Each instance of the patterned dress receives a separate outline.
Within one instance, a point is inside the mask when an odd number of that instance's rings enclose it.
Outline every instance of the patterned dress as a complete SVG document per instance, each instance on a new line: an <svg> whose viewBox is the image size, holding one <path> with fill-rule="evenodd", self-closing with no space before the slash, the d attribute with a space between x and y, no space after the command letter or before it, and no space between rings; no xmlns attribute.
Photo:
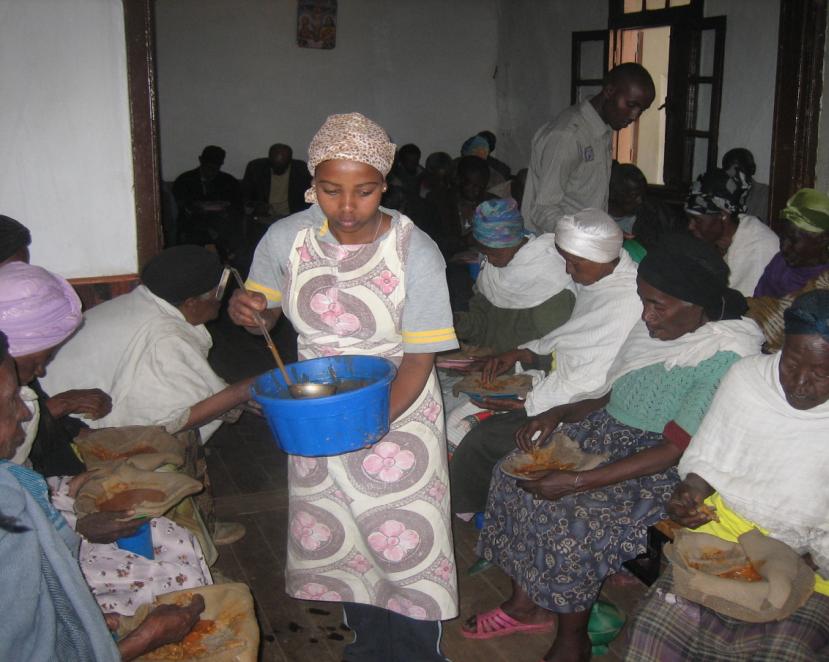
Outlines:
<svg viewBox="0 0 829 662"><path fill-rule="evenodd" d="M552 500L536 499L500 470L500 462L493 470L484 523L478 546L479 555L499 565L540 607L562 614L588 610L597 597L605 577L619 570L622 564L645 551L647 528L666 517L665 507L679 479L675 468ZM608 453L607 463L615 462L666 442L662 431L670 421L692 436L696 431L726 370L739 358L734 352L719 352L692 367L666 369L660 364L632 371L615 381L609 404L578 422L565 424L560 429L588 454Z"/></svg>
<svg viewBox="0 0 829 662"><path fill-rule="evenodd" d="M416 400L392 425L389 434L370 448L338 456L316 458L292 456L289 462L289 535L286 574L287 593L299 599L352 602L378 606L418 620L445 620L457 616L457 590L450 522L448 479L442 400L435 370ZM293 241L282 286L283 310L299 334L298 348L301 359L344 354L360 354L386 357L398 364L403 358L405 333L401 323L407 284L405 266L409 256L412 233L417 231L409 219L397 217L386 235L368 245L344 245L320 240L327 228L301 228Z"/></svg>

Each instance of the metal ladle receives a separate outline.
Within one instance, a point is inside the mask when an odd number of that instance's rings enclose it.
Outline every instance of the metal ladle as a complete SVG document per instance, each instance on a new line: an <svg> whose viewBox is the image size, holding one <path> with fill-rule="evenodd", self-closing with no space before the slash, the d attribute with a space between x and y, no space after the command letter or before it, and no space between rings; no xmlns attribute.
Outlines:
<svg viewBox="0 0 829 662"><path fill-rule="evenodd" d="M295 399L313 399L333 395L337 389L336 383L320 383L314 382L294 383L287 371L279 353L261 316L257 311L253 311L253 316L278 367L282 374L291 397ZM247 291L240 274L235 268L230 268L239 286L243 291Z"/></svg>

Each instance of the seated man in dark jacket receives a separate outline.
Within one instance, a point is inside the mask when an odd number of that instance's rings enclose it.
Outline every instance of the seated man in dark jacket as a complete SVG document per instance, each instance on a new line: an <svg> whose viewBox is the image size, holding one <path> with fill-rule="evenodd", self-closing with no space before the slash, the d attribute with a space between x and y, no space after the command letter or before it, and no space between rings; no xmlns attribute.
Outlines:
<svg viewBox="0 0 829 662"><path fill-rule="evenodd" d="M271 220L281 218L310 207L304 200L304 194L311 184L311 177L305 161L292 158L292 148L283 144L275 144L270 147L267 158L254 159L247 164L242 183L245 205L253 208L253 215L260 218L265 217Z"/></svg>
<svg viewBox="0 0 829 662"><path fill-rule="evenodd" d="M205 147L199 158L199 167L181 174L174 182L173 192L179 211L180 243L201 244L215 244L222 256L226 257L233 252L241 236L242 195L238 179L220 170L225 158L225 150L218 146L210 145Z"/></svg>

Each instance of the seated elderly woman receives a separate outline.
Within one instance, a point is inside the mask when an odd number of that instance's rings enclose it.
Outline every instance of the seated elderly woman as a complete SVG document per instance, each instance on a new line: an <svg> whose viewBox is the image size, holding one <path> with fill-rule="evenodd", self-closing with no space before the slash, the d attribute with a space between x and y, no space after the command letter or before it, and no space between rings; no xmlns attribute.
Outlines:
<svg viewBox="0 0 829 662"><path fill-rule="evenodd" d="M655 583L631 622L627 659L636 662L666 662L707 659L812 661L829 659L829 492L825 487L829 458L825 444L829 421L829 291L814 291L800 296L786 313L786 341L780 354L749 357L737 363L725 377L704 420L677 467L682 478L668 505L669 515L680 524L734 543L739 535L755 529L792 547L816 570L814 592L804 605L783 621L748 624L673 594L673 581L670 569ZM718 521L711 520L711 508L715 509Z"/></svg>
<svg viewBox="0 0 829 662"><path fill-rule="evenodd" d="M576 294L575 306L569 321L544 336L521 345L490 360L483 369L487 380L512 368L518 361L531 366L541 367L545 358L553 357L548 375L530 391L525 401L485 400L482 404L495 410L512 409L508 413L486 419L463 437L450 465L453 510L457 513L478 512L484 509L493 466L514 447L514 432L532 416L571 401L581 394L593 391L604 383L608 370L626 337L640 316L642 308L636 292L636 265L622 248L623 235L616 223L601 210L588 209L559 220L554 240L557 254L562 258ZM476 413L478 409L471 403L452 412L448 420L449 440L460 426L456 418ZM536 242L552 239L554 235L542 235Z"/></svg>
<svg viewBox="0 0 829 662"><path fill-rule="evenodd" d="M733 176L720 169L712 169L699 177L690 191L685 208L689 223L688 228L694 236L713 245L719 250L730 270L729 285L747 297L752 295L766 266L779 249L779 240L776 234L758 218L745 214L745 183L737 171Z"/></svg>
<svg viewBox="0 0 829 662"><path fill-rule="evenodd" d="M468 311L455 314L455 329L459 339L476 346L489 348L499 353L513 348L517 345L546 335L569 319L575 297L567 287L571 282L565 268L565 262L557 252L553 235L525 236L522 216L514 199L506 198L484 202L476 208L472 228L474 245L485 258L476 282Z"/></svg>
<svg viewBox="0 0 829 662"><path fill-rule="evenodd" d="M117 626L117 614L108 614L106 619L91 596L78 566L77 558L78 538L48 502L46 484L38 474L8 461L24 438L21 423L32 416L18 395L18 382L5 335L0 332L0 476L0 501L3 510L0 527L0 553L3 569L0 573L0 592L10 602L0 623L0 660L94 660L99 661L132 660L165 644L180 641L195 625L204 606L203 598L196 596L187 607L166 605L154 608L138 628L116 643L107 626Z"/></svg>
<svg viewBox="0 0 829 662"><path fill-rule="evenodd" d="M26 435L11 459L14 464L34 466L35 470L61 467L61 458L71 458L77 479L48 473L54 504L82 537L79 553L81 565L91 588L102 607L130 615L142 604L151 601L155 596L172 590L206 585L213 583L200 544L192 533L164 516L150 521L156 559L138 557L118 548L114 541L120 537L130 535L143 523L139 520L123 521L125 513L95 513L76 520L74 512L74 494L89 475L73 449L71 433L53 419L41 398L29 398L30 389L22 386L21 393L32 417L24 425ZM22 383L32 383L37 375L42 375L48 359L65 338L81 324L80 301L71 286L63 279L41 268L23 263L16 263L0 268L0 327L7 331L9 350ZM203 535L209 549L213 544Z"/></svg>
<svg viewBox="0 0 829 662"><path fill-rule="evenodd" d="M84 325L61 349L53 359L43 383L47 391L58 392L73 388L101 388L112 396L112 412L88 422L92 428L132 425L162 425L171 433L199 426L204 443L222 423L222 415L249 400L248 389L252 380L243 380L229 386L215 373L206 359L213 341L204 324L218 316L221 300L217 296L223 267L215 254L202 247L185 245L167 249L152 259L142 271L142 284L132 292L98 305L84 315Z"/></svg>
<svg viewBox="0 0 829 662"><path fill-rule="evenodd" d="M531 420L516 433L516 443L525 451L547 438L557 427L586 453L607 455L607 460L591 471L555 470L535 480L514 480L495 467L478 553L498 565L513 579L513 595L500 607L471 619L464 628L466 637L484 639L519 632L544 632L557 627L557 636L545 660L589 660L591 648L587 627L590 610L606 577L645 550L647 528L665 517L665 506L678 479L674 466L695 432L724 373L739 357L759 353L763 335L752 321L738 318L746 307L744 297L727 286L728 269L714 248L689 236L676 236L647 254L640 265L637 283L643 306L642 322L635 326L610 369L606 383L588 398L553 408Z"/></svg>
<svg viewBox="0 0 829 662"><path fill-rule="evenodd" d="M778 298L797 293L822 274L829 270L829 195L813 189L801 189L790 198L779 216L785 221L780 242L780 250L767 265L754 292L754 297L773 297Z"/></svg>

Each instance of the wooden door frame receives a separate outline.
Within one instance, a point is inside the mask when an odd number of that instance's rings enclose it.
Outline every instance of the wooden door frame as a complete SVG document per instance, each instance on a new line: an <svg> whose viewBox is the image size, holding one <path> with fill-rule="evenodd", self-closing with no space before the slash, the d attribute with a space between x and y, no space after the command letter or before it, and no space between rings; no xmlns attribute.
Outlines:
<svg viewBox="0 0 829 662"><path fill-rule="evenodd" d="M122 0L124 14L128 94L132 150L138 267L139 273L148 260L158 253L162 248L161 203L160 196L160 171L157 96L155 61L155 27L154 0Z"/></svg>
<svg viewBox="0 0 829 662"><path fill-rule="evenodd" d="M827 13L826 0L781 0L772 141L770 183L770 219L773 229L779 230L779 213L790 196L800 188L813 187L815 183L821 96L823 89L823 67Z"/></svg>

